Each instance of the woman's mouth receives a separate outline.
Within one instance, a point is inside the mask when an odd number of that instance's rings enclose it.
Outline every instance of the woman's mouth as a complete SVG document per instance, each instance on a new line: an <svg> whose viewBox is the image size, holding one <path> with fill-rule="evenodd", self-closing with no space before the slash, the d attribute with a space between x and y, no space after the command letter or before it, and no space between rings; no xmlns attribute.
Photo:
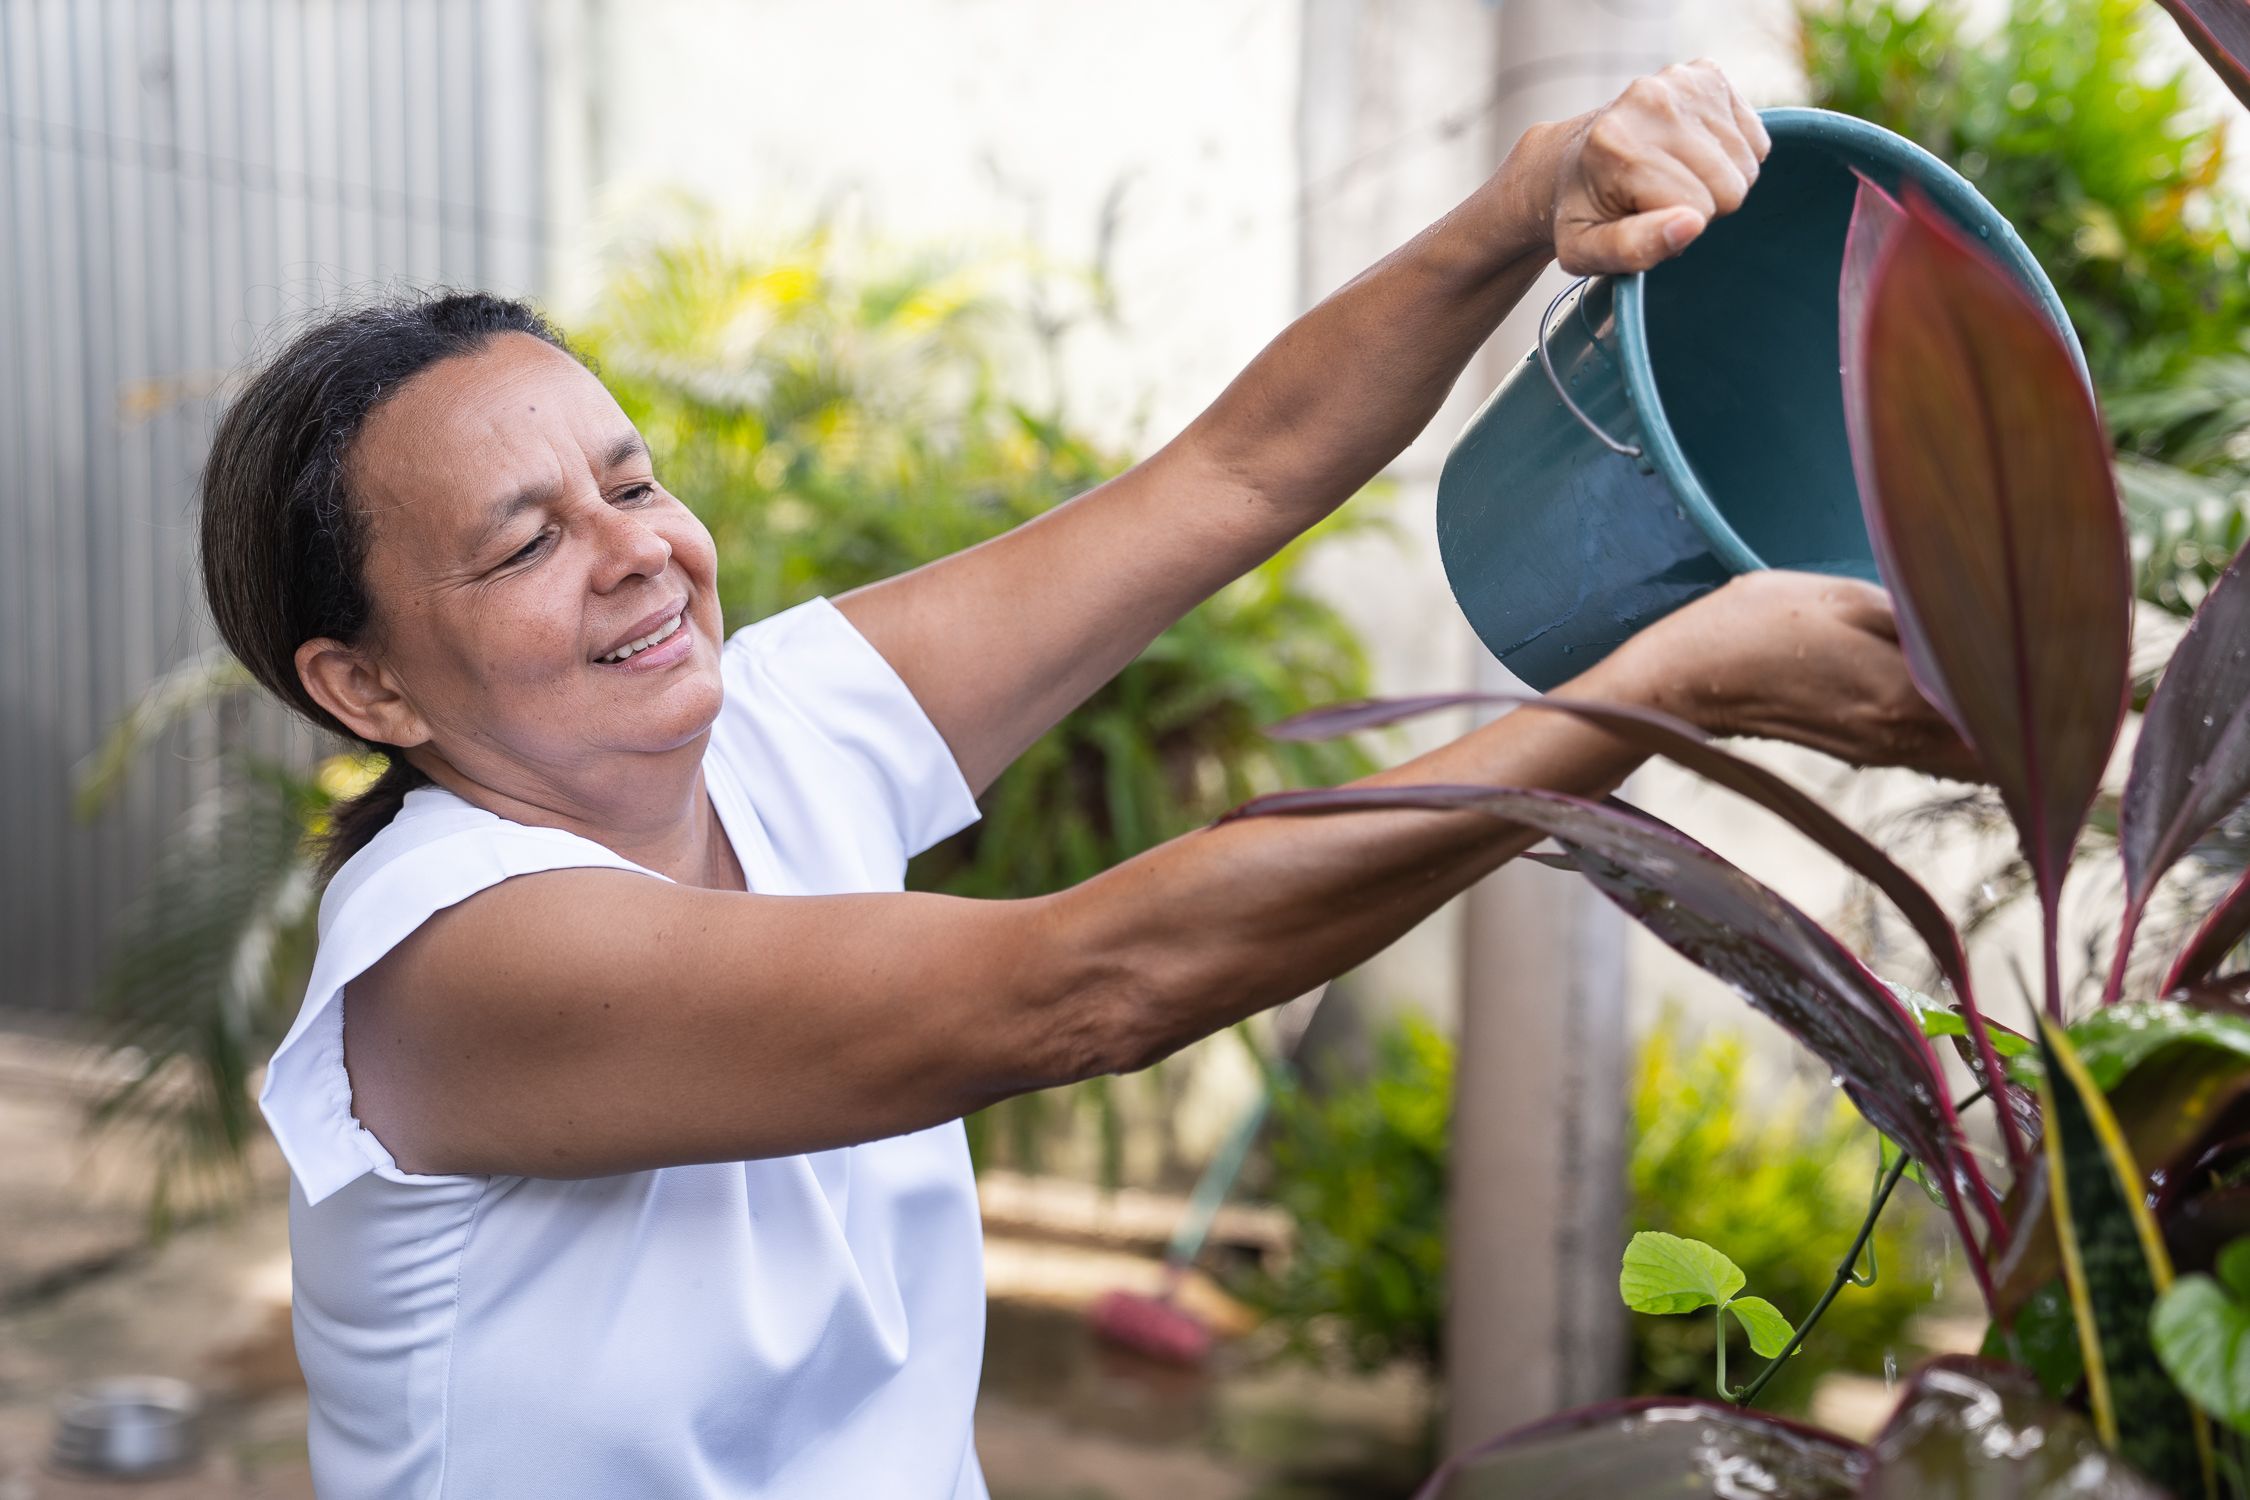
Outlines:
<svg viewBox="0 0 2250 1500"><path fill-rule="evenodd" d="M625 643L612 652L596 659L598 665L621 665L652 666L666 663L684 654L689 643L689 633L685 628L685 610L668 617L645 635Z"/></svg>

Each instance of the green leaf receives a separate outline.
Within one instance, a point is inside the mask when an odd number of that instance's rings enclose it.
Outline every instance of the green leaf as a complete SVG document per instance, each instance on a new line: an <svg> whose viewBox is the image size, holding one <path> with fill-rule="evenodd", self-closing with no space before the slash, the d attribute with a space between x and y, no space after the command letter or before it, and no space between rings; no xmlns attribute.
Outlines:
<svg viewBox="0 0 2250 1500"><path fill-rule="evenodd" d="M1707 1244L1658 1231L1636 1232L1624 1253L1619 1284L1621 1297L1630 1310L1655 1314L1685 1313L1728 1302L1745 1284L1744 1273L1726 1256Z"/></svg>
<svg viewBox="0 0 2250 1500"><path fill-rule="evenodd" d="M2172 1284L2171 1262L2143 1197L2144 1183L2115 1117L2063 1029L2042 1016L2039 1033L2048 1077L2041 1097L2049 1123L2045 1143L2054 1203L2054 1220L2086 1368L2087 1391L2101 1440L2150 1476L2182 1495L2209 1491L2212 1459L2205 1421L2168 1378L2152 1344L2151 1325L2157 1300Z"/></svg>
<svg viewBox="0 0 2250 1500"><path fill-rule="evenodd" d="M2156 1304L2150 1331L2157 1355L2180 1389L2205 1410L2240 1432L2250 1433L2250 1305L2210 1276L2194 1275L2181 1278Z"/></svg>
<svg viewBox="0 0 2250 1500"><path fill-rule="evenodd" d="M2025 1300L2016 1317L2012 1345L1996 1322L1990 1326L1980 1353L1989 1359L2014 1360L2030 1371L2048 1396L2065 1400L2083 1379L2084 1367L2072 1307L2060 1278L2046 1283Z"/></svg>
<svg viewBox="0 0 2250 1500"><path fill-rule="evenodd" d="M2069 1027L2070 1040L2097 1087L2106 1094L2150 1058L2176 1045L2193 1045L2232 1053L2250 1062L2250 1018L2240 1014L2203 1010L2173 1000L2110 1005Z"/></svg>
<svg viewBox="0 0 2250 1500"><path fill-rule="evenodd" d="M1773 1304L1762 1298L1751 1296L1735 1298L1725 1305L1743 1326L1754 1352L1768 1360L1778 1357L1795 1331L1790 1323Z"/></svg>
<svg viewBox="0 0 2250 1500"><path fill-rule="evenodd" d="M2237 1296L2250 1302L2250 1236L2229 1243L2219 1254L2215 1268L2218 1280Z"/></svg>
<svg viewBox="0 0 2250 1500"><path fill-rule="evenodd" d="M1966 1018L1961 1012L1929 995L1886 979L1886 985L1916 1017L1926 1037L1935 1038L1967 1037L1969 1032ZM2031 1053L2034 1047L2028 1038L2006 1027L1987 1021L1985 1027L1995 1053L2002 1058L2013 1058Z"/></svg>

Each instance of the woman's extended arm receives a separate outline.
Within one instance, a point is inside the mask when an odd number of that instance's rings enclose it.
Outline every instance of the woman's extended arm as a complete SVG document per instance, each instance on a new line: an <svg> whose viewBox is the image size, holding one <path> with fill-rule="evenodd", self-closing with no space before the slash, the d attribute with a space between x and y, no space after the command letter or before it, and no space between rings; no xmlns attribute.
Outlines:
<svg viewBox="0 0 2250 1500"><path fill-rule="evenodd" d="M1682 249L1712 215L1738 207L1770 142L1756 118L1713 65L1698 62L1639 81L1603 110L1527 132L1495 175L1456 209L1292 324L1176 440L1124 475L996 540L846 596L840 606L901 674L952 747L972 787L981 791L1007 764L1191 608L1342 504L1409 443L1433 417L1463 367L1553 257L1573 271L1641 270Z"/></svg>
<svg viewBox="0 0 2250 1500"><path fill-rule="evenodd" d="M1477 813L1392 812L1224 825L1180 838L1052 898L987 902L914 894L772 897L703 891L609 870L560 871L512 879L438 915L350 988L345 1041L357 1115L408 1171L571 1176L794 1153L886 1137L952 1119L1008 1095L1145 1063L1360 963L1531 840ZM1910 687L1880 592L1849 581L1770 573L1740 580L1648 631L1564 693L1671 708L1717 731L1778 735L1863 759L1930 763L1952 740ZM1515 714L1371 781L1515 784L1597 795L1615 787L1639 757L1601 732L1559 715Z"/></svg>

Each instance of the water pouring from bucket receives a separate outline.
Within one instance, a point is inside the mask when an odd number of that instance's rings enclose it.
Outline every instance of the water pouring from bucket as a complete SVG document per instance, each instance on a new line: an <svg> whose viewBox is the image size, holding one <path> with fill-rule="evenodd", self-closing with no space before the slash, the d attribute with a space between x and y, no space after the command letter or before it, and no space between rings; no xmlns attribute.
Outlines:
<svg viewBox="0 0 2250 1500"><path fill-rule="evenodd" d="M1436 504L1440 554L1458 602L1485 645L1517 676L1542 691L1581 673L1641 628L1745 571L1781 568L1876 578L1852 464L1839 373L1838 287L1860 175L1896 194L1909 187L1986 246L2051 318L2082 367L2075 336L2047 277L2007 222L1969 183L1911 141L1852 117L1807 108L1762 111L1774 147L1740 209L1714 221L1684 253L1646 273L1582 280L1549 303L1537 344L1468 423L1445 463Z"/></svg>

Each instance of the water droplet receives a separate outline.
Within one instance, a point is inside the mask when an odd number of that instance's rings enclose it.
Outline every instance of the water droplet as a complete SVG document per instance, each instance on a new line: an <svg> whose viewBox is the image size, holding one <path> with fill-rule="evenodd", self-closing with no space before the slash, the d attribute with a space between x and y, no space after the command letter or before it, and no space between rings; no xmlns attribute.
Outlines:
<svg viewBox="0 0 2250 1500"><path fill-rule="evenodd" d="M1897 1365L1895 1352L1886 1349L1883 1358L1883 1369L1885 1386L1887 1391L1895 1388L1897 1377Z"/></svg>
<svg viewBox="0 0 2250 1500"><path fill-rule="evenodd" d="M2213 727L2215 720L2213 715L2207 714L2202 716L2201 721L2202 725L2207 728Z"/></svg>
<svg viewBox="0 0 2250 1500"><path fill-rule="evenodd" d="M1840 1074L1832 1072L1829 1079L1829 1083L1832 1088L1841 1088L1845 1081Z"/></svg>

